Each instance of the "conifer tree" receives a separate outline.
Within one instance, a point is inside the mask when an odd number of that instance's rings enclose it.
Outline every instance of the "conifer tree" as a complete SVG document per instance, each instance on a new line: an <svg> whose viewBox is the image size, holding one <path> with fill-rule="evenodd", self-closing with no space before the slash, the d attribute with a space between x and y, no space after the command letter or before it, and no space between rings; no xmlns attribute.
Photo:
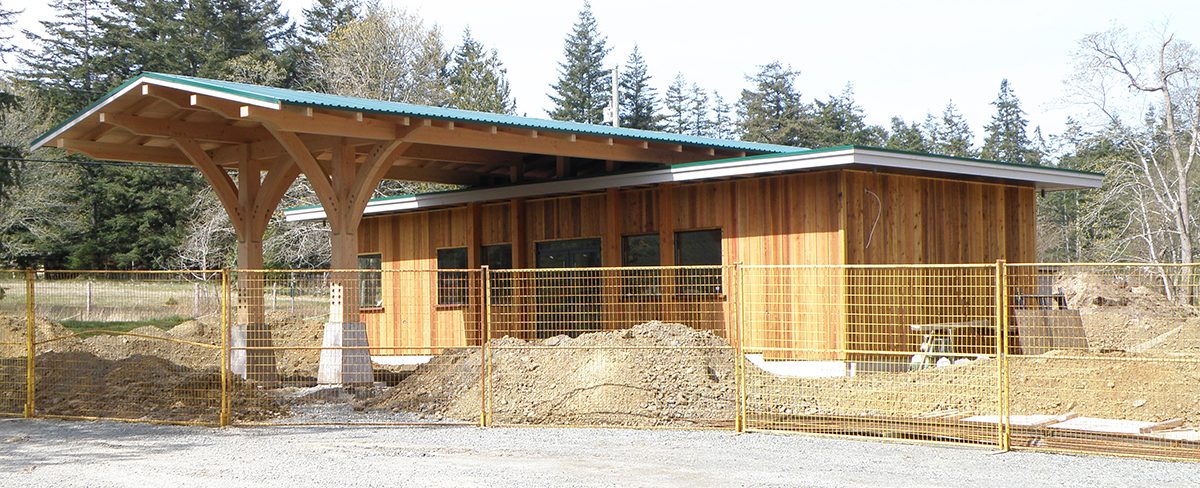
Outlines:
<svg viewBox="0 0 1200 488"><path fill-rule="evenodd" d="M692 120L690 116L693 108L690 102L687 82L682 74L677 74L665 92L661 127L663 131L679 134L687 134L692 133Z"/></svg>
<svg viewBox="0 0 1200 488"><path fill-rule="evenodd" d="M1001 81L1000 91L996 100L991 104L997 108L989 124L984 127L986 134L981 153L981 158L1021 164L1035 164L1030 160L1031 152L1031 143L1026 131L1028 122L1025 118L1018 99L1012 89L1007 79Z"/></svg>
<svg viewBox="0 0 1200 488"><path fill-rule="evenodd" d="M661 117L658 112L659 102L655 88L649 84L651 77L648 72L648 67L637 46L635 45L620 75L619 86L620 122L621 126L630 128L648 130L659 130L661 126Z"/></svg>
<svg viewBox="0 0 1200 488"><path fill-rule="evenodd" d="M553 92L549 95L555 106L549 113L552 119L598 124L603 122L603 112L610 102L611 72L604 64L609 49L606 45L606 39L600 34L589 3L585 2L578 19L564 43L564 60L559 65L559 80L552 86Z"/></svg>
<svg viewBox="0 0 1200 488"><path fill-rule="evenodd" d="M927 127L933 128L927 132L932 134L932 147L935 154L963 157L976 157L977 153L973 147L974 135L962 114L957 109L952 100L946 106L940 119L935 121L931 114L927 120Z"/></svg>
<svg viewBox="0 0 1200 488"><path fill-rule="evenodd" d="M22 68L20 74L23 79L35 85L43 87L57 118L64 117L87 105L91 100L100 96L121 76L113 76L112 52L100 42L103 38L98 26L101 16L110 9L108 0L51 0L50 5L55 11L54 19L40 21L45 34L39 34L29 31L23 33L35 46L20 53Z"/></svg>
<svg viewBox="0 0 1200 488"><path fill-rule="evenodd" d="M328 36L339 27L358 18L359 0L316 0L311 7L302 10L304 20L300 31L303 42L310 47L323 43Z"/></svg>
<svg viewBox="0 0 1200 488"><path fill-rule="evenodd" d="M891 127L884 145L885 148L917 152L931 152L932 148L929 141L919 124L915 122L909 123L897 116L891 118Z"/></svg>
<svg viewBox="0 0 1200 488"><path fill-rule="evenodd" d="M321 85L314 71L316 67L316 54L319 49L337 29L359 18L359 9L361 4L359 0L316 0L312 6L302 11L304 19L299 32L300 42L299 46L300 50L296 55L296 69L294 85L317 91L325 92L329 89Z"/></svg>
<svg viewBox="0 0 1200 488"><path fill-rule="evenodd" d="M706 90L702 89L699 85L693 83L690 88L687 94L688 117L688 130L684 133L689 135L704 136L708 135L711 129L709 98Z"/></svg>
<svg viewBox="0 0 1200 488"><path fill-rule="evenodd" d="M731 106L719 93L714 91L713 96L714 103L713 108L713 115L709 129L709 136L722 139L737 139L737 129L732 112L733 110Z"/></svg>
<svg viewBox="0 0 1200 488"><path fill-rule="evenodd" d="M795 146L802 144L802 132L803 119L809 108L803 103L795 82L799 72L777 61L761 66L759 72L747 79L753 84L752 88L743 90L737 104L738 124L744 140Z"/></svg>
<svg viewBox="0 0 1200 488"><path fill-rule="evenodd" d="M457 108L504 114L514 114L516 109L504 68L495 49L489 51L478 41L473 38L469 28L464 31L462 45L455 49L449 77L451 90L450 105Z"/></svg>
<svg viewBox="0 0 1200 488"><path fill-rule="evenodd" d="M4 200L7 188L14 183L16 164L6 158L19 158L22 152L20 148L0 142L0 203ZM11 37L8 33L8 29L14 22L15 11L6 10L3 3L0 3L0 61L8 53L12 52L14 48L10 43ZM0 89L0 112L14 108L18 101L16 96L3 89Z"/></svg>
<svg viewBox="0 0 1200 488"><path fill-rule="evenodd" d="M847 85L841 95L831 96L825 101L816 101L815 112L810 119L803 144L810 147L825 147L854 144L876 146L883 143L885 131L880 127L867 124L864 110L856 104L851 86Z"/></svg>

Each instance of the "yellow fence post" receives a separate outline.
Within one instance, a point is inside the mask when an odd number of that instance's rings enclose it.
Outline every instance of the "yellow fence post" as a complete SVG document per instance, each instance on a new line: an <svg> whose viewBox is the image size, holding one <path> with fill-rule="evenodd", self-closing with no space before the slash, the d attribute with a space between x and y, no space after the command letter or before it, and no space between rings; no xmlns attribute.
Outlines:
<svg viewBox="0 0 1200 488"><path fill-rule="evenodd" d="M480 427L487 427L491 425L491 383L490 379L491 355L490 341L491 333L490 326L491 305L490 268L485 265L481 269L482 289L481 352L481 400Z"/></svg>
<svg viewBox="0 0 1200 488"><path fill-rule="evenodd" d="M735 405L736 411L735 428L738 433L745 432L746 425L745 418L745 400L746 394L744 357L744 316L743 269L740 262L734 264L734 268L735 314L734 314L736 333L734 357L735 364L736 400Z"/></svg>
<svg viewBox="0 0 1200 488"><path fill-rule="evenodd" d="M33 269L26 269L25 274L26 312L26 352L27 356L26 373L26 401L24 411L24 418L35 418L35 398L36 390L35 367L35 353L36 329L35 316L36 310L34 273Z"/></svg>
<svg viewBox="0 0 1200 488"><path fill-rule="evenodd" d="M220 320L221 328L221 384L219 425L223 427L230 425L231 418L231 403L229 383L230 336L229 303L230 298L229 275L228 269L221 269L221 316Z"/></svg>
<svg viewBox="0 0 1200 488"><path fill-rule="evenodd" d="M1010 447L1009 417L1008 404L1008 380L1007 349L1008 333L1007 307L1008 301L1007 276L1007 266L1005 260L1001 259L996 261L995 276L996 361L997 367L997 437L998 446L1001 451L1008 451Z"/></svg>

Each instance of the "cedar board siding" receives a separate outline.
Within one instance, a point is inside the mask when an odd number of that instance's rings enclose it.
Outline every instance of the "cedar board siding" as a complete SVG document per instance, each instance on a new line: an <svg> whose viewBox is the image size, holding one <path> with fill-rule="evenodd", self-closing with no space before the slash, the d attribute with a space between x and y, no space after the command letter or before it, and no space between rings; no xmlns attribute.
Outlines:
<svg viewBox="0 0 1200 488"><path fill-rule="evenodd" d="M436 249L514 242L514 267L533 267L537 241L600 237L606 267L621 262L610 254L620 249L619 236L721 228L723 261L725 265L832 264L987 263L1001 258L1028 262L1034 260L1034 189L848 170L829 171L623 190L562 197L520 200L365 218L360 229L360 253L381 252L385 269L424 270L420 273L384 274L384 307L364 314L374 354L417 354L410 351L389 352L384 348L394 345L429 347L423 353L479 343L480 306L436 307ZM905 319L885 320L865 315L868 306L914 306L898 298L915 286L936 286L933 278L909 276L882 284L873 279L869 288L855 272L816 268L750 268L742 270L746 350L761 350L772 358L851 359L843 350L908 350L921 338L910 335ZM726 337L735 337L732 300L737 292L727 285L720 300L676 304L666 296L657 307L623 300L613 278L603 282L603 322L610 328L626 327L650 319L669 320L709 329ZM532 305L520 299L493 306L493 332L532 339L531 320L522 318ZM964 304L950 297L923 310L961 310ZM990 305L973 298L967 303L985 313ZM478 212L478 229L473 231L471 212ZM881 198L882 207L865 191L869 189ZM663 255L673 254L673 247L662 247ZM615 194L618 201L610 206L609 196Z"/></svg>

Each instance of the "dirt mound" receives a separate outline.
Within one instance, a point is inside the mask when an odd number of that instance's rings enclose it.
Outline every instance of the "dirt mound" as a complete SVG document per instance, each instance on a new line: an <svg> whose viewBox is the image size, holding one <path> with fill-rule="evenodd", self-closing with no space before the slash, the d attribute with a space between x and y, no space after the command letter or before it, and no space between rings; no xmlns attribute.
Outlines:
<svg viewBox="0 0 1200 488"><path fill-rule="evenodd" d="M736 393L732 350L723 338L678 324L650 322L625 330L582 334L575 338L561 336L530 342L509 338L493 341L491 371L493 416L496 423L584 424L589 423L633 426L710 424L727 422L734 418ZM360 408L415 412L431 416L468 420L477 419L481 404L480 379L482 367L479 349L456 349L435 357L382 396L362 402Z"/></svg>
<svg viewBox="0 0 1200 488"><path fill-rule="evenodd" d="M1169 310L1174 312L1185 313L1184 309L1175 310L1174 304L1163 294L1143 283L1135 283L1124 277L1081 272L1059 278L1054 284L1054 291L1063 293L1069 309L1083 310L1101 307L1132 307L1161 314Z"/></svg>
<svg viewBox="0 0 1200 488"><path fill-rule="evenodd" d="M219 370L194 370L157 357L140 355L114 360L100 358L86 351L40 353L36 359L36 407L39 415L81 416L183 422L216 422L219 418L221 377ZM247 386L235 376L230 376L234 405L256 405L254 409L234 408L235 419L260 420L285 413L272 402L262 401L264 394ZM26 365L24 360L0 359L0 377L24 377ZM23 389L0 389L0 404L23 403L25 393Z"/></svg>
<svg viewBox="0 0 1200 488"><path fill-rule="evenodd" d="M9 357L24 356L26 352L26 345L27 325L25 315L0 315L0 357ZM74 333L63 326L38 318L35 322L35 341L45 341L50 339L70 336ZM75 337L51 343L51 347L68 348L80 342Z"/></svg>

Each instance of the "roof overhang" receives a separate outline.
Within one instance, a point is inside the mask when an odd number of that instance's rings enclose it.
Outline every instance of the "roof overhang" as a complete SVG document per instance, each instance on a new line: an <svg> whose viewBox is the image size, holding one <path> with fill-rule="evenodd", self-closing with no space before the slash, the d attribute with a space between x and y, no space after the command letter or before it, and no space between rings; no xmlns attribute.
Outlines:
<svg viewBox="0 0 1200 488"><path fill-rule="evenodd" d="M377 146L398 140L406 146L397 152L384 178L475 186L560 179L576 173L593 174L664 167L682 163L794 151L794 147L505 115L341 96L167 74L144 73L129 80L35 140L31 149L53 146L104 160L192 166L195 160L179 148L180 139L193 140L218 165L229 170L245 159L286 164L287 147L278 140L278 132L295 133L317 160L330 160L335 147L349 147L356 161L365 162Z"/></svg>
<svg viewBox="0 0 1200 488"><path fill-rule="evenodd" d="M864 167L925 174L954 179L1003 181L1049 191L1097 188L1103 183L1103 174L1036 166L1019 165L974 159L950 157L854 146L845 146L773 155L767 155L683 164L664 169L471 190L441 192L376 199L368 203L364 215L374 215L451 206L472 203L585 192L616 188L787 173L839 168ZM302 207L285 210L287 221L319 220L326 217L321 207Z"/></svg>

